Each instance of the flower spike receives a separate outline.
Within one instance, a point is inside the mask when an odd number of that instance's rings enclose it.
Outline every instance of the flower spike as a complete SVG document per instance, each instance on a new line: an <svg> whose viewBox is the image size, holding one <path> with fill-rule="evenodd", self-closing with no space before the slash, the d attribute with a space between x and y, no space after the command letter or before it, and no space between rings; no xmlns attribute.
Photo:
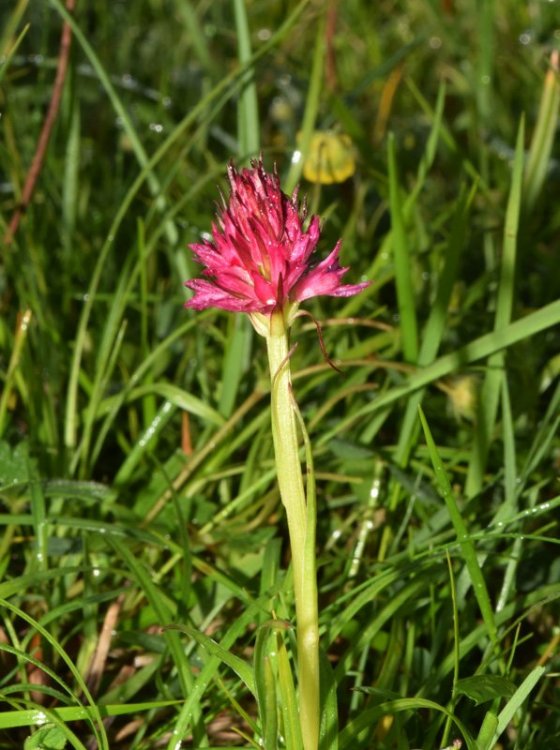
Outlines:
<svg viewBox="0 0 560 750"><path fill-rule="evenodd" d="M212 228L212 239L190 246L196 259L204 266L203 277L185 283L195 294L185 306L197 310L214 307L230 311L250 313L253 322L281 310L291 323L300 302L313 296L324 295L347 297L356 294L368 286L368 282L351 285L342 284L342 278L348 269L339 265L340 241L325 260L312 267L310 259L316 248L320 235L319 217L312 216L305 230L303 226L306 215L305 201L299 206L296 189L291 198L282 192L276 171L267 174L260 159L252 162L251 167L238 171L231 163L228 167L229 201L223 200L223 206Z"/></svg>

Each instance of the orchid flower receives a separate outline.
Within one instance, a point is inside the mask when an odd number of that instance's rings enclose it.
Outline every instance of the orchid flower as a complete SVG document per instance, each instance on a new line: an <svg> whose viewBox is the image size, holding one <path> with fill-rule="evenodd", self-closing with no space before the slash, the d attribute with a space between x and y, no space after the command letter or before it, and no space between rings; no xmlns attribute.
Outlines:
<svg viewBox="0 0 560 750"><path fill-rule="evenodd" d="M339 265L340 241L328 256L313 266L313 257L320 235L320 224L318 216L313 216L305 229L306 209L305 202L299 207L297 189L291 198L282 192L278 175L264 171L262 160L252 162L252 168L237 171L231 163L227 170L231 191L228 203L224 199L220 215L212 228L212 239L190 246L196 258L204 267L204 278L185 282L195 295L185 305L196 310L215 307L234 312L248 312L257 331L266 336L266 321L273 313L282 311L287 326L291 325L301 301L320 295L347 297L355 294L368 286L368 282L345 286L340 280L348 269Z"/></svg>

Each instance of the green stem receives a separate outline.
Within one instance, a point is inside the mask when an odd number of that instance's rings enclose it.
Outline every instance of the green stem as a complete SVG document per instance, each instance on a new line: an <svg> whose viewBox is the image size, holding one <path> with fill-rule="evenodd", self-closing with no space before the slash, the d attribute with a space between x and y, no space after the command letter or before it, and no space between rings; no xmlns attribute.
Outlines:
<svg viewBox="0 0 560 750"><path fill-rule="evenodd" d="M319 642L315 547L315 539L309 536L315 534L314 519L308 520L306 499L299 453L296 416L292 393L287 328L282 312L271 315L269 332L266 337L271 379L271 403L272 429L278 480L281 498L286 510L291 547L296 615L298 678L300 701L300 719L304 750L318 750L320 717Z"/></svg>

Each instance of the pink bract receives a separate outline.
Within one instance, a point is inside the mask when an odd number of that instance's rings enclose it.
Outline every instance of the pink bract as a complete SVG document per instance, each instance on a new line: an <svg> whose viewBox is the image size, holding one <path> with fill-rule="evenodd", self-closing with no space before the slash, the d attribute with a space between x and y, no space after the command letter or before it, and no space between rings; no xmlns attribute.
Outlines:
<svg viewBox="0 0 560 750"><path fill-rule="evenodd" d="M312 267L310 260L320 236L320 225L318 216L312 216L306 229L302 228L306 213L305 204L298 206L297 189L291 198L282 192L278 175L266 173L260 160L252 162L251 168L238 171L230 164L227 172L231 188L229 202L224 201L216 222L212 227L212 239L190 246L196 258L204 267L203 273L206 278L190 280L186 284L195 294L185 306L199 310L216 306L224 310L268 315L309 298L320 295L346 297L356 294L368 286L368 282L352 285L345 285L340 282L347 269L339 265L340 241L323 261Z"/></svg>

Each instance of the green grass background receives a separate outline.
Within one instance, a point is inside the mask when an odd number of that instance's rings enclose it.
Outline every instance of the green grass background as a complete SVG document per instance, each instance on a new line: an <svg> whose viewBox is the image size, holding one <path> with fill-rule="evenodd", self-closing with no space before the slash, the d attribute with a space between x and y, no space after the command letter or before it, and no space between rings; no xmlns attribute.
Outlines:
<svg viewBox="0 0 560 750"><path fill-rule="evenodd" d="M323 216L322 258L341 237L348 283L371 279L370 289L351 300L320 298L306 305L322 326L326 350L343 373L325 363L313 323L297 322L292 332L294 389L311 438L317 483L319 581L326 706L322 750L438 750L459 737L469 750L533 750L560 747L558 692L560 382L559 152L555 137L560 96L551 55L560 43L559 3L536 0L455 0L304 2L148 0L77 0L69 69L60 110L35 192L13 241L2 243L0 262L0 749L220 747L291 747L288 659L293 637L287 537L274 476L264 346L245 318L216 311L186 312L184 281L199 272L186 247L210 229L228 161L243 165L261 152L268 170L276 164L286 191L301 180L301 163L292 162L298 134L304 155L313 129L343 131L353 138L357 167L350 181L328 186L301 182L311 209ZM64 5L60 0L4 0L0 5L0 205L3 237L18 203L53 89Z"/></svg>

